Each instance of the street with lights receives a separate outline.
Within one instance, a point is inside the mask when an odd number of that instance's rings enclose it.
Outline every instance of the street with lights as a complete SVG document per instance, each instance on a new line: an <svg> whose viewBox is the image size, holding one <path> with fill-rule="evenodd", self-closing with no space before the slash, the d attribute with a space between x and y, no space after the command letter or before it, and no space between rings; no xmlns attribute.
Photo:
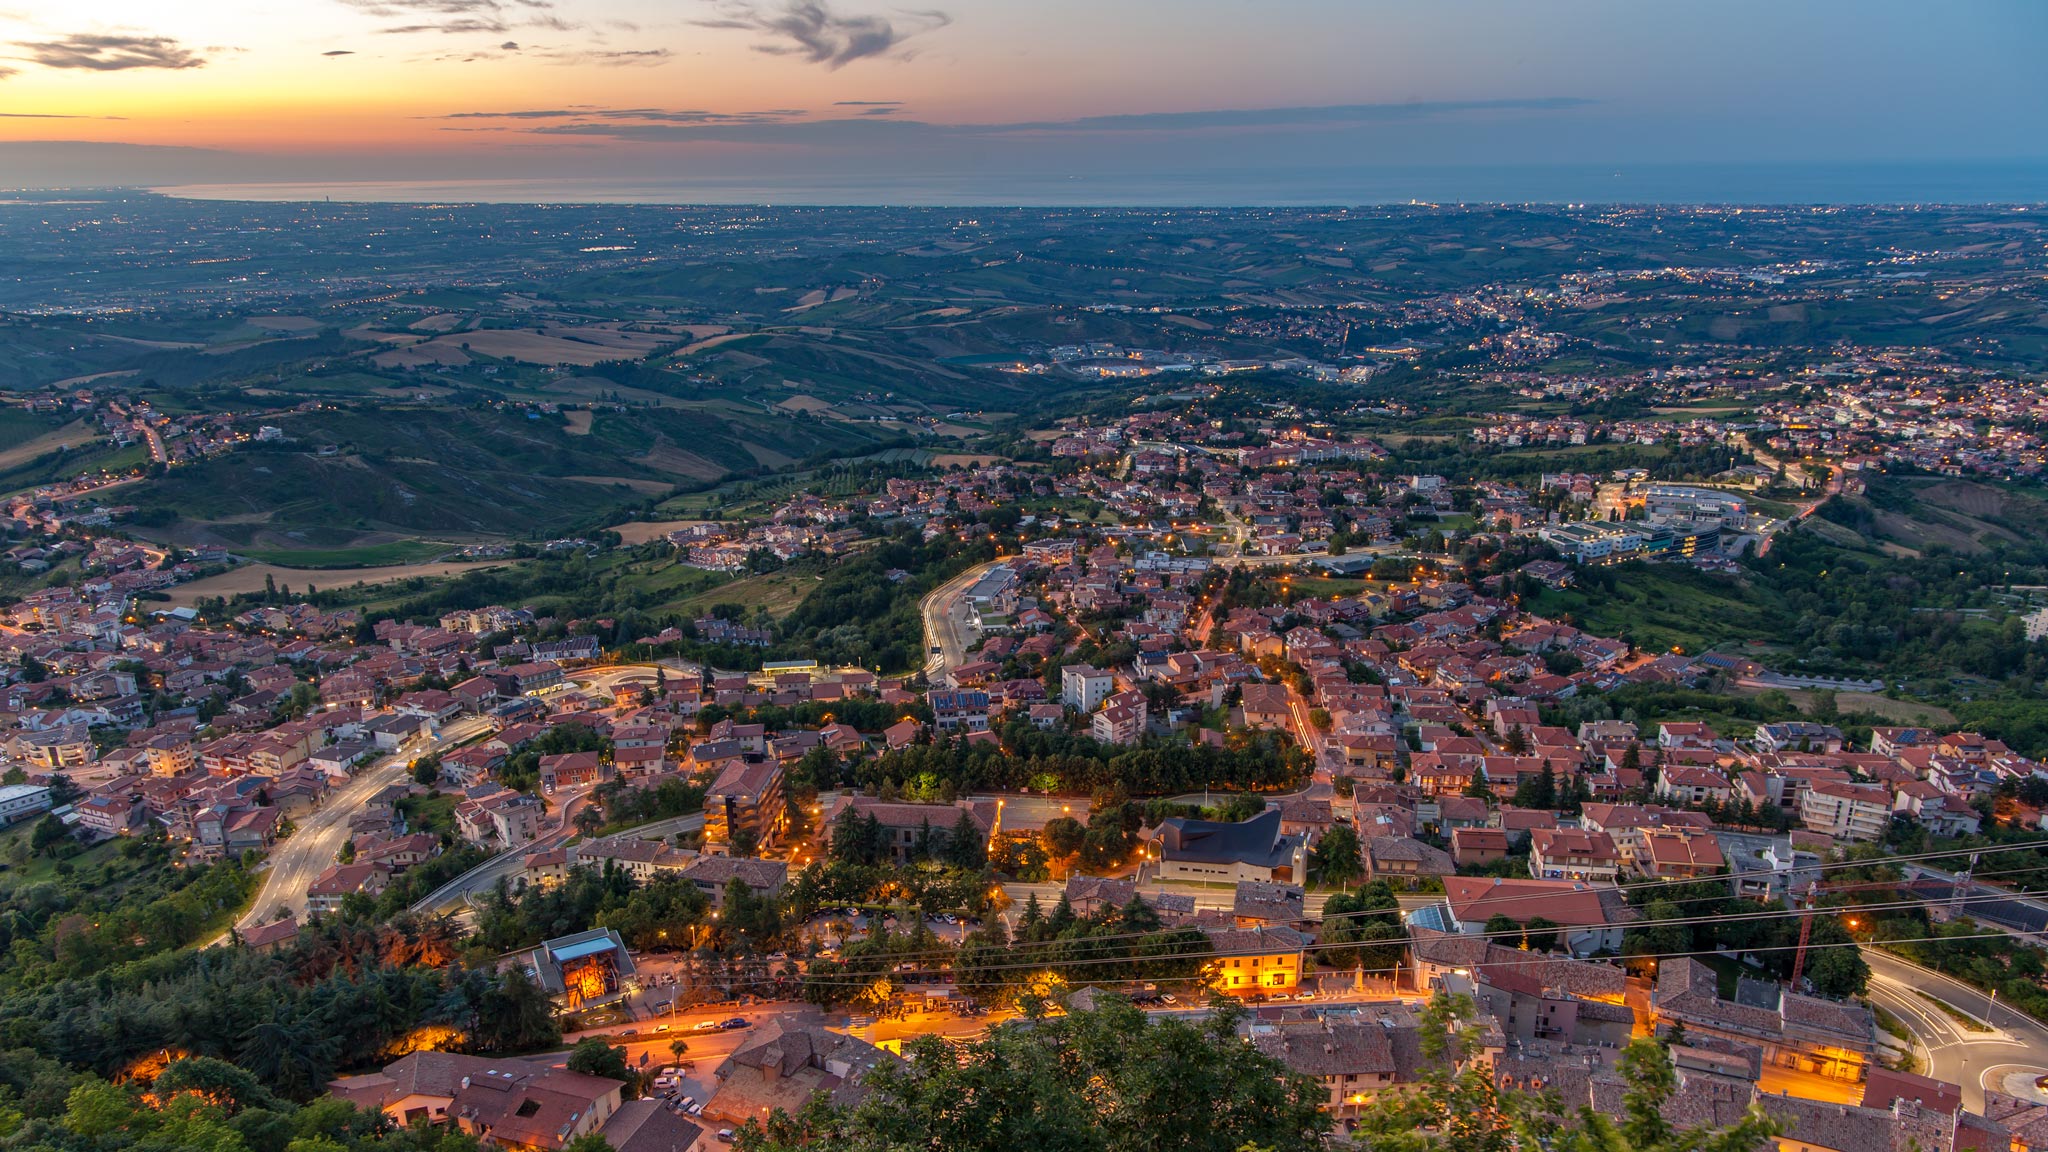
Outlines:
<svg viewBox="0 0 2048 1152"><path fill-rule="evenodd" d="M307 907L307 888L332 863L349 838L349 822L371 798L389 786L405 782L412 763L420 757L443 752L489 731L486 721L470 717L363 767L347 784L330 795L320 807L305 816L271 854L261 889L237 927L245 930L279 918L281 913L303 917Z"/></svg>

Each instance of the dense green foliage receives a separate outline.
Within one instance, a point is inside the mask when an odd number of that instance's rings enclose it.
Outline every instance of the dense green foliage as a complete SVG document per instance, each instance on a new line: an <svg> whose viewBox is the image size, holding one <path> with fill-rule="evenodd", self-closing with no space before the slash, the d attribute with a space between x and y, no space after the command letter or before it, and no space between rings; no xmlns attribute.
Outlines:
<svg viewBox="0 0 2048 1152"><path fill-rule="evenodd" d="M324 1099L300 1106L279 1099L261 1087L247 1071L221 1061L200 1057L173 1061L152 1078L113 1083L92 1077L79 1078L52 1104L40 1098L20 1099L16 1105L0 1105L0 1138L23 1152L479 1152L480 1142L447 1126L396 1127L382 1114L362 1112L342 1100Z"/></svg>
<svg viewBox="0 0 2048 1152"><path fill-rule="evenodd" d="M764 1126L751 1122L739 1141L742 1152L780 1152L801 1147L821 1152L871 1152L908 1147L941 1148L951 1152L1010 1152L1022 1148L1053 1148L1084 1152L1229 1152L1251 1147L1281 1152L1318 1150L1329 1120L1317 1109L1321 1088L1234 1038L1238 1014L1220 1006L1205 1023L1149 1019L1134 1007L1120 1005L1007 1028L955 1047L930 1036L907 1044L908 1063L871 1073L868 1099L849 1111L815 1106L794 1117L777 1114Z"/></svg>
<svg viewBox="0 0 2048 1152"><path fill-rule="evenodd" d="M739 1132L740 1152L887 1152L908 1148L937 1148L955 1152L1042 1147L1094 1152L1301 1152L1322 1147L1331 1123L1318 1107L1326 1090L1236 1035L1244 1010L1229 1001L1213 1002L1206 1020L1150 1019L1114 997L1100 1008L1008 1025L954 1046L930 1036L906 1046L906 1063L871 1072L868 1095L851 1108L816 1101L793 1116L779 1111ZM1623 1052L1617 1066L1625 1085L1619 1115L1599 1113L1587 1102L1500 1087L1490 1063L1477 1060L1468 1001L1439 996L1425 1009L1420 1034L1423 1075L1403 1091L1380 1093L1361 1108L1350 1141L1368 1152L1501 1152L1540 1147L1575 1152L1761 1152L1777 1127L1755 1108L1723 1127L1687 1128L1671 1123L1661 1111L1678 1086L1670 1055L1656 1040L1640 1039Z"/></svg>
<svg viewBox="0 0 2048 1152"><path fill-rule="evenodd" d="M1663 957L1689 953L1711 956L1721 949L1734 954L1752 953L1762 964L1761 973L1777 980L1789 979L1800 931L1800 917L1782 914L1784 905L1774 902L1761 906L1732 896L1726 884L1709 882L1679 885L1649 881L1631 894L1633 903L1639 904L1644 920L1626 928L1623 951L1630 956ZM1836 916L1813 916L1808 962L1804 974L1820 995L1838 999L1861 994L1869 981L1869 967L1851 944L1850 932ZM1709 922L1673 923L1701 917L1733 917Z"/></svg>
<svg viewBox="0 0 2048 1152"><path fill-rule="evenodd" d="M1207 789L1281 789L1298 782L1308 771L1307 757L1299 749L1270 735L1249 736L1225 749L1168 739L1132 747L1100 744L1087 737L1040 729L1019 721L1000 730L1000 745L952 740L912 746L841 766L835 782L879 790L886 785L907 797L937 797L946 785L958 794L995 789L1088 794L1104 788L1120 788L1135 796L1170 795ZM818 787L832 787L833 780L818 780Z"/></svg>
<svg viewBox="0 0 2048 1152"><path fill-rule="evenodd" d="M504 972L456 965L456 936L444 921L407 917L378 929L332 921L309 927L296 945L277 953L258 954L235 948L162 953L89 978L71 978L12 993L1 1043L110 1077L148 1053L170 1051L233 1060L282 1097L304 1099L321 1090L337 1071L378 1063L395 1053L406 1036L423 1025L447 1025L471 1051L525 1051L558 1039L546 996L515 967Z"/></svg>
<svg viewBox="0 0 2048 1152"><path fill-rule="evenodd" d="M1371 972L1390 972L1401 966L1407 938L1401 919L1399 902L1387 880L1374 880L1356 891L1345 890L1329 896L1322 911L1323 923L1319 938L1323 947L1316 952L1316 963L1335 968L1359 968Z"/></svg>
<svg viewBox="0 0 2048 1152"><path fill-rule="evenodd" d="M181 851L159 836L123 840L118 849L100 849L97 863L80 868L70 859L58 859L56 876L52 880L11 884L0 897L0 983L39 985L66 978L89 976L104 969L194 943L205 931L224 929L223 916L243 906L258 885L247 864L238 858L208 865L177 861ZM73 847L61 838L51 847L68 851Z"/></svg>

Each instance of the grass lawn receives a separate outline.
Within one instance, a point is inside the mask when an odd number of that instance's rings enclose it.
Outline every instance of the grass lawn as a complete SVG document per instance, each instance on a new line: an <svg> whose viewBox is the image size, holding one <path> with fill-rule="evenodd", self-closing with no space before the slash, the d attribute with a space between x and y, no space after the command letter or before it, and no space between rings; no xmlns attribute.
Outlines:
<svg viewBox="0 0 2048 1152"><path fill-rule="evenodd" d="M399 806L406 816L408 827L413 831L428 831L433 832L452 831L455 826L453 812L459 797L453 793L440 793L432 795L408 797L399 802Z"/></svg>
<svg viewBox="0 0 2048 1152"><path fill-rule="evenodd" d="M696 614L708 611L714 604L735 603L744 606L750 613L757 608L765 608L771 615L779 618L794 609L822 578L809 572L776 572L756 576L744 577L711 588L694 591L664 605L655 611Z"/></svg>
<svg viewBox="0 0 2048 1152"><path fill-rule="evenodd" d="M45 856L30 855L25 862L15 863L14 858L15 844L26 847L38 818L20 823L0 836L0 861L5 861L6 869L0 872L0 890L20 888L40 883L62 881L57 872L58 859ZM118 858L119 841L106 841L67 859L75 873L93 871Z"/></svg>
<svg viewBox="0 0 2048 1152"><path fill-rule="evenodd" d="M1878 1026L1886 1033L1910 1048L1913 1043L1912 1033L1896 1016L1880 1005L1870 1003Z"/></svg>
<svg viewBox="0 0 2048 1152"><path fill-rule="evenodd" d="M1957 1022L1966 1032L1979 1033L1989 1032L1993 1029L1977 1017L1969 1014L1944 1000L1920 989L1914 989L1920 996L1930 1002Z"/></svg>

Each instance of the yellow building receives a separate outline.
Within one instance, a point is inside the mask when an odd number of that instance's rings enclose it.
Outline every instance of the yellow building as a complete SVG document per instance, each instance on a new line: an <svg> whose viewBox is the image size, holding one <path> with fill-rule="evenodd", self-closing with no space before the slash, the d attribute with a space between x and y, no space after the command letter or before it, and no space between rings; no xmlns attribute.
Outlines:
<svg viewBox="0 0 2048 1152"><path fill-rule="evenodd" d="M1297 990L1303 972L1307 937L1293 928L1279 927L1205 929L1215 954L1206 967L1209 985L1220 991L1237 996L1268 995Z"/></svg>

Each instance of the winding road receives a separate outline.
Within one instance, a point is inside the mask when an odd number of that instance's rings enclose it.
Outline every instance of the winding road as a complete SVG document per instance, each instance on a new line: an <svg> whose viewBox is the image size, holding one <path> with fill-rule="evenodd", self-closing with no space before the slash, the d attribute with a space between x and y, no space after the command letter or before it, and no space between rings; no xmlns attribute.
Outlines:
<svg viewBox="0 0 2048 1152"><path fill-rule="evenodd" d="M1924 1075L1961 1086L1965 1108L1982 1114L1986 1088L2039 1101L2048 1101L2033 1084L2037 1077L2048 1075L2048 1027L2001 1004L1988 1004L1985 992L1872 947L1860 950L1872 973L1867 998L1899 1019L1913 1035ZM1966 1014L1991 1023L1993 1032L1972 1032L1929 999L1933 995Z"/></svg>
<svg viewBox="0 0 2048 1152"><path fill-rule="evenodd" d="M927 655L924 671L928 681L936 682L948 672L966 662L967 647L975 638L973 626L968 622L965 595L984 575L1005 561L995 560L973 566L943 584L926 596L921 604Z"/></svg>
<svg viewBox="0 0 2048 1152"><path fill-rule="evenodd" d="M272 851L261 889L237 927L245 931L278 918L280 910L302 918L307 909L307 888L334 860L348 837L348 822L374 795L386 787L403 782L414 758L440 752L487 732L488 724L478 717L453 723L429 740L415 742L361 769L346 785L330 794L320 807L298 822L293 833Z"/></svg>
<svg viewBox="0 0 2048 1152"><path fill-rule="evenodd" d="M501 879L506 879L521 871L526 856L562 846L574 832L565 818L562 827L528 844L502 852L446 884L412 906L416 912L460 913L471 897L492 890ZM680 832L699 830L705 818L701 812L619 831L618 835L631 835L639 839L665 838Z"/></svg>

